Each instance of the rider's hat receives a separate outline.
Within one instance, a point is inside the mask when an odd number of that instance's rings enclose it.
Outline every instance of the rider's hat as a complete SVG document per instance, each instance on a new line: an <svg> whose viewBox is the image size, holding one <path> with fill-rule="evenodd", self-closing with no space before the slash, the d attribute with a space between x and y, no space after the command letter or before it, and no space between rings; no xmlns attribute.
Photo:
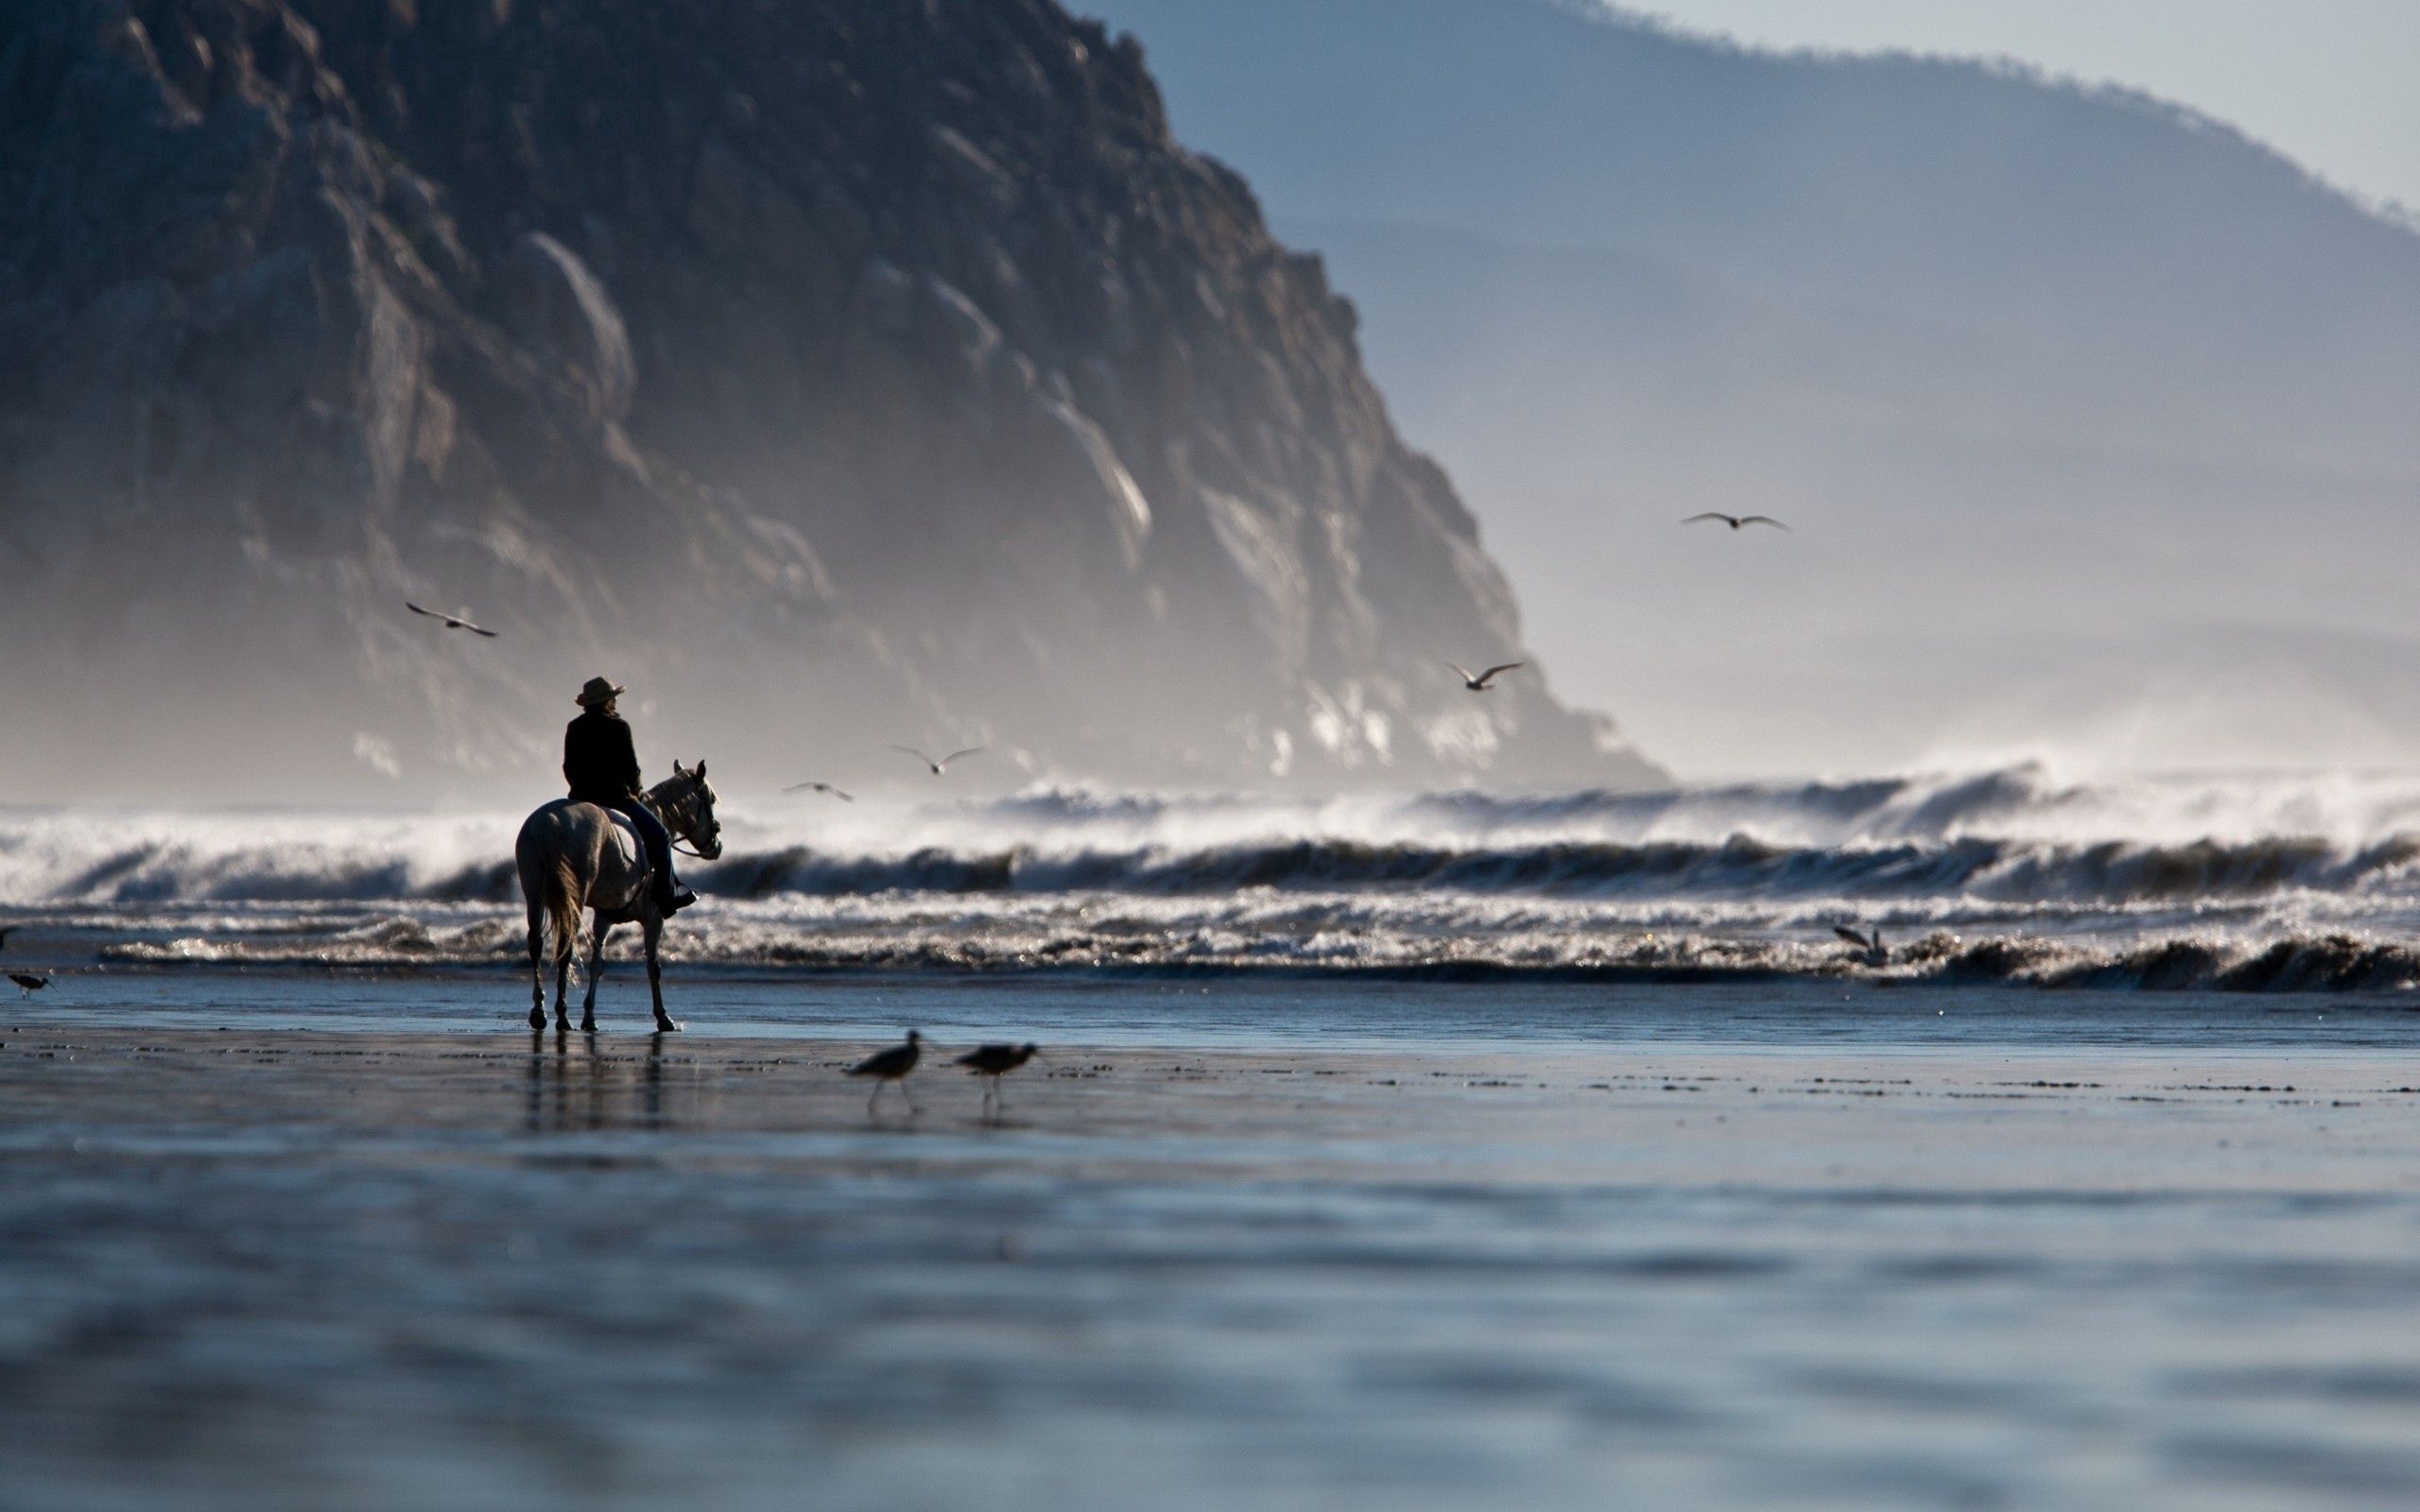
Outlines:
<svg viewBox="0 0 2420 1512"><path fill-rule="evenodd" d="M584 708L600 706L626 692L625 688L602 677L590 679L576 698L577 703Z"/></svg>

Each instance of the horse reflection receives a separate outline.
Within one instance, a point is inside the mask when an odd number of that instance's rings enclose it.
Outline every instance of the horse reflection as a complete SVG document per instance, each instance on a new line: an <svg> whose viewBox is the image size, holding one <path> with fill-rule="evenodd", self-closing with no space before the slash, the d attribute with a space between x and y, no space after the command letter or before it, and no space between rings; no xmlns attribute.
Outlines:
<svg viewBox="0 0 2420 1512"><path fill-rule="evenodd" d="M665 1034L651 1035L643 1057L611 1054L590 1037L533 1031L525 1081L525 1130L531 1133L592 1132L622 1129L663 1130L676 1126L667 1110Z"/></svg>

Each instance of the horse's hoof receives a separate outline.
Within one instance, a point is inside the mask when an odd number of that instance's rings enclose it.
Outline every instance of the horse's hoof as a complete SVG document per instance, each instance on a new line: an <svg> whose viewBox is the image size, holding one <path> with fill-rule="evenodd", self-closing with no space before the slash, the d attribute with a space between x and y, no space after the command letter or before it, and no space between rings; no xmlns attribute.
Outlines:
<svg viewBox="0 0 2420 1512"><path fill-rule="evenodd" d="M657 1019L656 1023L656 1032L663 1033L682 1032L685 1026L682 1023L668 1019Z"/></svg>
<svg viewBox="0 0 2420 1512"><path fill-rule="evenodd" d="M527 1017L527 1022L533 1030L544 1030L547 1022L543 1012L533 1010Z"/></svg>
<svg viewBox="0 0 2420 1512"><path fill-rule="evenodd" d="M597 1025L594 1020L584 1020L579 1028L583 1034L595 1034L598 1032Z"/></svg>

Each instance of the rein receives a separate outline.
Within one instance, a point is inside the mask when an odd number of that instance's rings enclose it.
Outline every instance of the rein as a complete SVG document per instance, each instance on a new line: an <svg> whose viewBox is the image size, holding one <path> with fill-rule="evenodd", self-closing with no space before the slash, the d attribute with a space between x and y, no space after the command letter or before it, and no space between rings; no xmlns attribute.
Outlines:
<svg viewBox="0 0 2420 1512"><path fill-rule="evenodd" d="M640 797L672 833L668 835L670 847L676 853L705 861L713 860L688 843L685 836L673 828L671 812L675 807L658 795L663 789L697 782L695 778L676 777L645 791ZM687 803L683 802L678 806L684 823L686 819Z"/></svg>

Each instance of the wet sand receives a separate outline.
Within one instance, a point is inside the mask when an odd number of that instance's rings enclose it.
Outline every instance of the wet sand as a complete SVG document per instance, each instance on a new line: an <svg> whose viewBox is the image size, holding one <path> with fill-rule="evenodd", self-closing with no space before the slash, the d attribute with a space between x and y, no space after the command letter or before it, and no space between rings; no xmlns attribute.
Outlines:
<svg viewBox="0 0 2420 1512"><path fill-rule="evenodd" d="M2420 1069L2394 1052L1751 1045L1305 1050L1063 1047L1009 1081L1006 1117L982 1121L973 1081L931 1064L879 1121L839 1068L871 1046L849 1040L23 1027L0 1036L0 1502L21 1507L883 1506L2389 1507L2420 1502Z"/></svg>

